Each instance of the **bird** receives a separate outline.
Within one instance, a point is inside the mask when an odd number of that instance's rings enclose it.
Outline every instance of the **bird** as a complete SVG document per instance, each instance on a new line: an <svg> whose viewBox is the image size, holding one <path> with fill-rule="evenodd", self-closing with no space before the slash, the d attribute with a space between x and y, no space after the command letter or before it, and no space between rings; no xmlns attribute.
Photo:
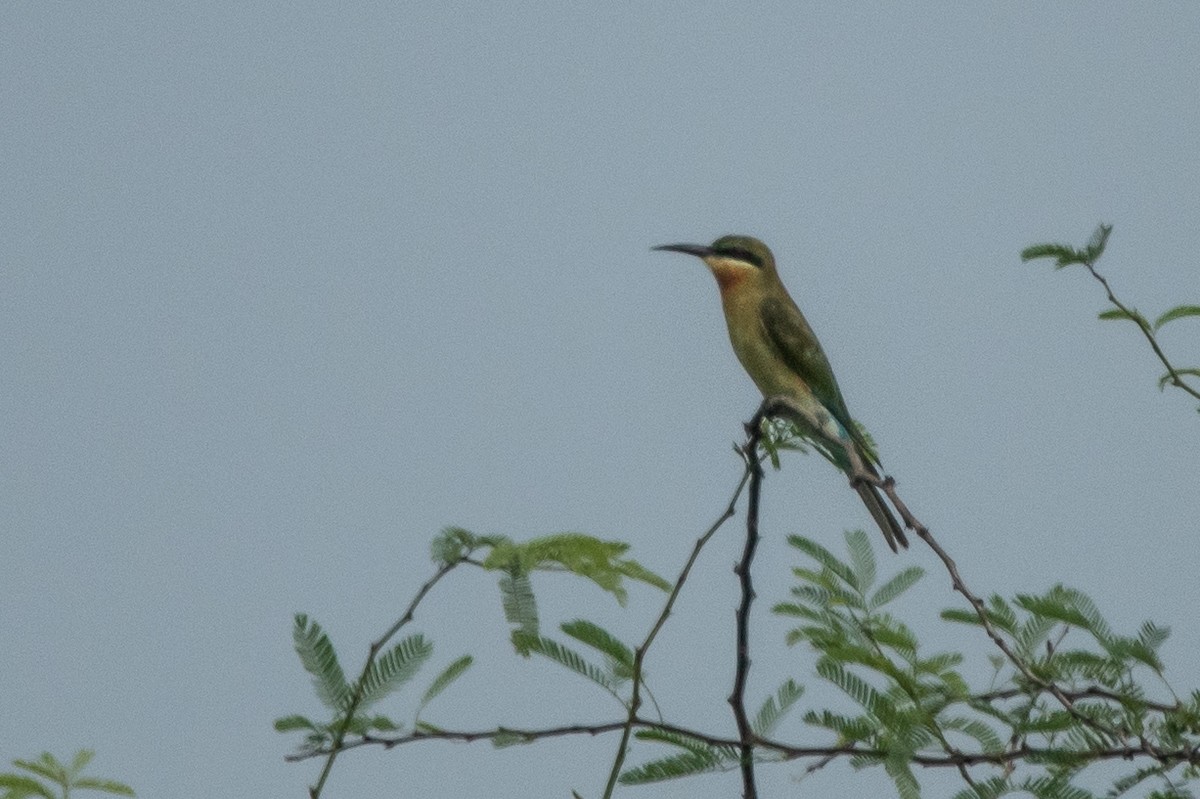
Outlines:
<svg viewBox="0 0 1200 799"><path fill-rule="evenodd" d="M704 262L717 280L731 343L736 356L765 399L789 411L786 416L797 423L802 433L821 448L828 459L849 478L894 553L909 546L906 535L877 488L879 461L867 439L851 417L827 357L810 326L781 281L772 252L761 240L748 236L726 234L709 245L665 244L651 249L693 255Z"/></svg>

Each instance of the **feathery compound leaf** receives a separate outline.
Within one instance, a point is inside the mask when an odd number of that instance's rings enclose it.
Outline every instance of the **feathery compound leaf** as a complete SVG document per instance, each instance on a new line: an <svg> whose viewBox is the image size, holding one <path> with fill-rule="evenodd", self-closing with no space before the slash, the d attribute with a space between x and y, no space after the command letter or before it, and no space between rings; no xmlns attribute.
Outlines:
<svg viewBox="0 0 1200 799"><path fill-rule="evenodd" d="M850 556L850 560L855 576L855 587L861 594L865 594L875 582L877 574L876 563L871 543L865 531L859 529L845 531L845 537Z"/></svg>
<svg viewBox="0 0 1200 799"><path fill-rule="evenodd" d="M1082 591L1057 584L1047 595L1048 598L1062 598L1081 614L1086 620L1085 628L1095 636L1102 644L1112 637L1111 629L1090 597Z"/></svg>
<svg viewBox="0 0 1200 799"><path fill-rule="evenodd" d="M1069 784L1067 777L1055 776L1034 777L1026 777L1020 785L1021 789L1030 793L1039 799L1095 799L1094 794L1081 788Z"/></svg>
<svg viewBox="0 0 1200 799"><path fill-rule="evenodd" d="M615 674L627 680L632 674L634 653L627 645L599 626L589 621L578 619L560 625L560 629L566 634L606 655L612 662Z"/></svg>
<svg viewBox="0 0 1200 799"><path fill-rule="evenodd" d="M502 606L507 621L515 626L511 635L512 642L518 654L528 657L529 653L529 642L536 639L539 634L539 625L536 601L528 574L520 569L516 564L512 564L508 571L499 578L498 584L501 592Z"/></svg>
<svg viewBox="0 0 1200 799"><path fill-rule="evenodd" d="M1060 623L1056 618L1030 615L1019 626L1014 639L1017 646L1017 653L1026 658L1034 658L1041 654L1039 650L1048 639L1050 632Z"/></svg>
<svg viewBox="0 0 1200 799"><path fill-rule="evenodd" d="M315 621L310 624L306 614L296 614L293 635L295 649L305 669L311 675L316 693L321 702L331 709L341 711L349 701L350 690L330 639Z"/></svg>
<svg viewBox="0 0 1200 799"><path fill-rule="evenodd" d="M1160 315L1154 322L1154 328L1156 331L1167 323L1177 319L1192 316L1200 316L1200 306L1196 305L1181 305L1173 308Z"/></svg>
<svg viewBox="0 0 1200 799"><path fill-rule="evenodd" d="M465 557L474 549L480 546L479 540L471 533L463 528L451 526L443 529L433 540L431 544L431 552L433 560L442 565L453 563Z"/></svg>
<svg viewBox="0 0 1200 799"><path fill-rule="evenodd" d="M363 689L359 709L364 710L394 691L412 678L432 652L432 644L428 642L419 634L415 634L402 640L385 654L375 660L363 681Z"/></svg>
<svg viewBox="0 0 1200 799"><path fill-rule="evenodd" d="M1005 746L1003 741L990 726L978 719L954 717L952 718L939 718L938 723L944 731L951 730L967 735L978 742L983 752L988 753L998 753L1004 751Z"/></svg>
<svg viewBox="0 0 1200 799"><path fill-rule="evenodd" d="M320 731L320 727L305 716L298 715L285 716L275 720L274 725L274 729L279 732L288 732L301 730Z"/></svg>
<svg viewBox="0 0 1200 799"><path fill-rule="evenodd" d="M724 767L724 761L714 753L705 753L694 751L687 752L650 762L627 770L620 775L619 782L624 785L638 785L664 781L718 770Z"/></svg>
<svg viewBox="0 0 1200 799"><path fill-rule="evenodd" d="M939 615L943 620L975 625L982 626L981 620L978 614L972 610L957 608L948 608L941 611Z"/></svg>
<svg viewBox="0 0 1200 799"><path fill-rule="evenodd" d="M1070 264L1085 263L1084 255L1068 245L1055 243L1044 243L1025 248L1020 255L1022 261L1026 262L1037 259L1046 258L1054 258L1056 262L1056 268L1061 268Z"/></svg>
<svg viewBox="0 0 1200 799"><path fill-rule="evenodd" d="M827 549L813 540L797 535L789 535L787 540L789 544L800 550L837 576L848 586L854 590L858 590L854 572L849 565L842 562Z"/></svg>
<svg viewBox="0 0 1200 799"><path fill-rule="evenodd" d="M129 786L118 781L98 778L83 777L76 780L73 784L73 788L80 789L94 790L116 795L129 796L135 796L134 790Z"/></svg>
<svg viewBox="0 0 1200 799"><path fill-rule="evenodd" d="M1094 263L1103 254L1109 237L1112 231L1112 225L1104 224L1100 224L1094 232L1087 245L1084 254L1089 263Z"/></svg>
<svg viewBox="0 0 1200 799"><path fill-rule="evenodd" d="M65 766L57 761L56 757L44 751L37 761L30 761L18 759L12 761L14 766L30 771L52 781L61 784L68 780Z"/></svg>
<svg viewBox="0 0 1200 799"><path fill-rule="evenodd" d="M890 715L890 704L873 687L829 657L823 656L818 661L816 669L818 675L834 684L866 710L870 714L877 718Z"/></svg>
<svg viewBox="0 0 1200 799"><path fill-rule="evenodd" d="M876 735L879 728L877 722L864 716L851 718L828 710L819 711L807 711L803 717L805 723L837 732L841 744L872 740Z"/></svg>
<svg viewBox="0 0 1200 799"><path fill-rule="evenodd" d="M1170 634L1170 627L1159 626L1150 621L1145 621L1141 627L1138 634L1138 639L1141 643L1152 651L1157 651L1160 646L1167 640Z"/></svg>
<svg viewBox="0 0 1200 799"><path fill-rule="evenodd" d="M921 567L913 566L905 569L884 583L870 598L868 606L872 611L889 603L902 594L922 578L924 571ZM972 613L971 615L978 621L978 617Z"/></svg>
<svg viewBox="0 0 1200 799"><path fill-rule="evenodd" d="M47 799L57 799L55 795L41 783L32 778L10 773L0 774L0 788L5 790L3 796L7 799L24 799L35 796Z"/></svg>
<svg viewBox="0 0 1200 799"><path fill-rule="evenodd" d="M613 594L622 605L626 601L627 593L623 584L625 578L638 580L667 591L671 588L670 583L632 560L620 558L630 548L627 543L606 541L578 533L563 533L496 548L484 561L484 567L490 569L511 569L515 564L519 571L527 573L536 569L547 570L566 570L591 580L604 590Z"/></svg>
<svg viewBox="0 0 1200 799"><path fill-rule="evenodd" d="M1150 330L1150 324L1146 318L1135 309L1127 311L1119 308L1115 308L1098 313L1098 319L1103 320L1117 320L1126 319L1132 321L1144 330Z"/></svg>
<svg viewBox="0 0 1200 799"><path fill-rule="evenodd" d="M616 686L606 672L588 661L575 651L547 637L540 637L529 642L530 651L542 655L563 666L582 675L616 696Z"/></svg>
<svg viewBox="0 0 1200 799"><path fill-rule="evenodd" d="M890 756L885 759L884 764L885 771L891 776L901 799L920 799L920 786L907 761L907 757L902 756Z"/></svg>
<svg viewBox="0 0 1200 799"><path fill-rule="evenodd" d="M94 750L86 749L81 749L73 756L71 764L66 768L68 775L72 778L77 777L83 770L94 758Z"/></svg>
<svg viewBox="0 0 1200 799"><path fill-rule="evenodd" d="M762 705L751 726L754 733L760 736L768 736L773 732L779 721L799 698L803 693L804 688L789 678L778 689L775 696L769 697Z"/></svg>
<svg viewBox="0 0 1200 799"><path fill-rule="evenodd" d="M983 781L975 780L973 788L967 788L955 794L953 799L996 799L1012 791L1012 786L1008 779L1003 777L994 777Z"/></svg>
<svg viewBox="0 0 1200 799"><path fill-rule="evenodd" d="M633 736L639 740L651 740L661 744L669 744L691 752L696 752L706 755L715 751L715 747L705 741L666 729L660 729L656 727L650 727L646 729L638 729Z"/></svg>
<svg viewBox="0 0 1200 799"><path fill-rule="evenodd" d="M436 677L423 695L419 704L416 715L419 716L424 707L456 680L473 664L473 657L465 654L453 662Z"/></svg>

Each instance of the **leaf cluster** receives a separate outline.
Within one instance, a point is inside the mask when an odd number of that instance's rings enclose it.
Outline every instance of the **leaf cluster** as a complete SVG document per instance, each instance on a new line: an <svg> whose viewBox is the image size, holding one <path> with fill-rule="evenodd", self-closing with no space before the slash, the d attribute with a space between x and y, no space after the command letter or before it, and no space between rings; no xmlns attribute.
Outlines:
<svg viewBox="0 0 1200 799"><path fill-rule="evenodd" d="M133 789L126 784L113 780L83 776L82 772L95 756L93 750L81 749L73 756L70 763L63 763L46 751L36 760L17 759L12 761L15 767L26 773L10 772L0 773L0 799L26 799L30 797L40 797L44 799L67 799L73 790L89 790L121 796L135 796ZM58 788L57 793L51 786Z"/></svg>
<svg viewBox="0 0 1200 799"><path fill-rule="evenodd" d="M1113 227L1102 223L1093 234L1087 245L1082 250L1058 242L1032 245L1021 252L1022 261L1050 258L1055 259L1055 269L1073 265L1084 265L1103 286L1113 307L1098 314L1100 320L1129 320L1137 325L1166 369L1157 382L1161 391L1168 385L1175 385L1200 399L1200 392L1184 381L1185 377L1200 378L1200 367L1176 367L1167 358L1155 336L1167 324L1187 317L1200 317L1200 305L1190 304L1177 305L1158 315L1152 322L1135 308L1129 307L1116 298L1106 279L1096 272L1095 263L1103 254Z"/></svg>
<svg viewBox="0 0 1200 799"><path fill-rule="evenodd" d="M1001 657L993 661L993 682L985 689L971 688L959 668L964 657L957 653L922 654L912 629L884 609L922 577L919 567L907 567L878 585L874 552L864 532L846 533L848 557L843 560L815 541L793 535L788 541L811 562L796 569L791 601L778 604L774 612L799 620L787 639L817 652L816 674L843 692L855 710L815 709L804 712L805 722L833 733L833 746L844 747L856 767L882 765L903 798L920 795L914 764L942 764L957 767L971 787L959 797L996 796L1020 790L1037 796L1092 797L1077 781L1080 773L1100 760L1144 756L1156 765L1120 776L1109 795L1117 796L1132 785L1154 777L1169 791L1194 776L1200 757L1200 696L1178 702L1167 686L1158 652L1170 630L1147 621L1133 636L1115 633L1087 595L1060 585L1041 595L1019 595L1011 602L995 595L986 602L987 621L1004 636L1033 679ZM951 608L940 614L944 620L983 627L983 621L974 609ZM1158 683L1174 702L1148 699L1147 678ZM1016 762L1030 763L1034 773L1016 773ZM969 774L981 768L998 772L979 779Z"/></svg>
<svg viewBox="0 0 1200 799"><path fill-rule="evenodd" d="M596 624L579 619L560 626L568 637L597 651L600 661L590 660L567 644L542 635L532 577L537 572L567 573L589 580L623 603L627 600L626 580L635 580L665 590L671 585L626 555L629 545L577 533L563 533L519 542L502 535L481 536L459 527L447 527L433 540L432 555L442 574L462 563L497 573L502 611L511 628L511 642L521 656L540 655L581 674L625 703L619 692L632 679L633 650ZM293 630L294 647L303 667L309 673L316 696L332 715L321 721L297 714L276 719L276 731L305 733L299 754L327 752L378 734L398 734L408 729L435 733L439 728L420 719L427 704L465 673L474 660L468 655L457 658L436 675L420 698L409 727L388 715L367 711L408 684L432 654L433 644L419 633L407 636L384 651L382 640L376 643L359 680L348 681L332 642L321 626L304 614L296 614ZM411 619L413 610L433 581L425 585L409 610L392 628L393 634ZM520 742L520 736L498 735L492 739L498 744Z"/></svg>

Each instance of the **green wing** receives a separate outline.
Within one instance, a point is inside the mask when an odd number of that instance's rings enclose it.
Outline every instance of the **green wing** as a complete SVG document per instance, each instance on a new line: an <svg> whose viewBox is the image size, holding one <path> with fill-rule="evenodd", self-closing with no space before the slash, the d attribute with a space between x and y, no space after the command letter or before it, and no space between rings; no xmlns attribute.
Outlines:
<svg viewBox="0 0 1200 799"><path fill-rule="evenodd" d="M845 429L869 460L874 460L871 450L849 413L827 358L810 326L790 298L768 297L761 302L760 315L766 338L780 358L789 368L803 379L817 399Z"/></svg>

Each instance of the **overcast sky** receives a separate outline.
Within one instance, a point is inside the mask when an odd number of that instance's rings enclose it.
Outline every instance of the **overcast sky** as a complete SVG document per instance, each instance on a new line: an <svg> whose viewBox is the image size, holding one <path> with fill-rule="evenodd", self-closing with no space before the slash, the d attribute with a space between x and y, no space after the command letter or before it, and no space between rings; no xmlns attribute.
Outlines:
<svg viewBox="0 0 1200 799"><path fill-rule="evenodd" d="M321 711L291 646L292 613L308 612L330 632L350 672L432 571L428 541L445 524L525 538L571 529L632 542L634 558L672 578L741 474L730 445L759 401L729 347L713 280L697 262L648 248L737 232L760 236L776 250L782 276L823 341L851 410L869 428L911 508L932 527L978 593L1043 591L1061 580L1091 594L1119 631L1151 619L1172 626L1167 676L1180 693L1199 687L1197 403L1154 384L1161 370L1132 325L1097 321L1104 296L1084 272L1019 262L1022 247L1050 239L1082 244L1100 221L1116 225L1101 268L1122 298L1150 315L1200 297L1200 6L1188 3L966 4L594 4L301 3L5 3L0 12L0 404L0 527L5 565L0 601L0 761L95 747L94 773L130 782L142 796L303 796L320 764L285 764L297 738L272 731L274 717ZM426 718L459 729L617 719L613 700L557 667L511 654L492 576L465 571L429 596L414 626L436 644L419 684L468 651L478 663ZM617 737L608 735L495 751L485 743L355 751L337 763L326 796L600 796ZM786 597L797 556L783 541L796 532L842 548L842 530L872 523L846 482L819 458L793 457L767 478L750 692L755 705L790 675L818 691L810 652L787 648L769 605ZM733 523L712 543L646 666L668 718L733 735L728 707L740 527ZM637 642L662 604L661 593L636 587L625 610L592 586L555 576L536 580L546 625L584 615ZM929 551L920 544L885 566L923 565L930 573L901 610L928 648L969 651L971 673L987 673L984 636L936 621L938 609L961 605ZM859 795L887 784L837 763L804 783L812 795ZM734 796L739 778L732 774L622 792L622 796ZM1162 344L1182 366L1200 363L1200 324L1183 320L1163 331ZM800 764L762 769L763 796L796 795ZM779 736L812 745L829 741L795 714ZM411 691L378 708L400 720L411 718ZM953 775L918 774L932 795L946 794ZM640 745L631 763L663 753Z"/></svg>

